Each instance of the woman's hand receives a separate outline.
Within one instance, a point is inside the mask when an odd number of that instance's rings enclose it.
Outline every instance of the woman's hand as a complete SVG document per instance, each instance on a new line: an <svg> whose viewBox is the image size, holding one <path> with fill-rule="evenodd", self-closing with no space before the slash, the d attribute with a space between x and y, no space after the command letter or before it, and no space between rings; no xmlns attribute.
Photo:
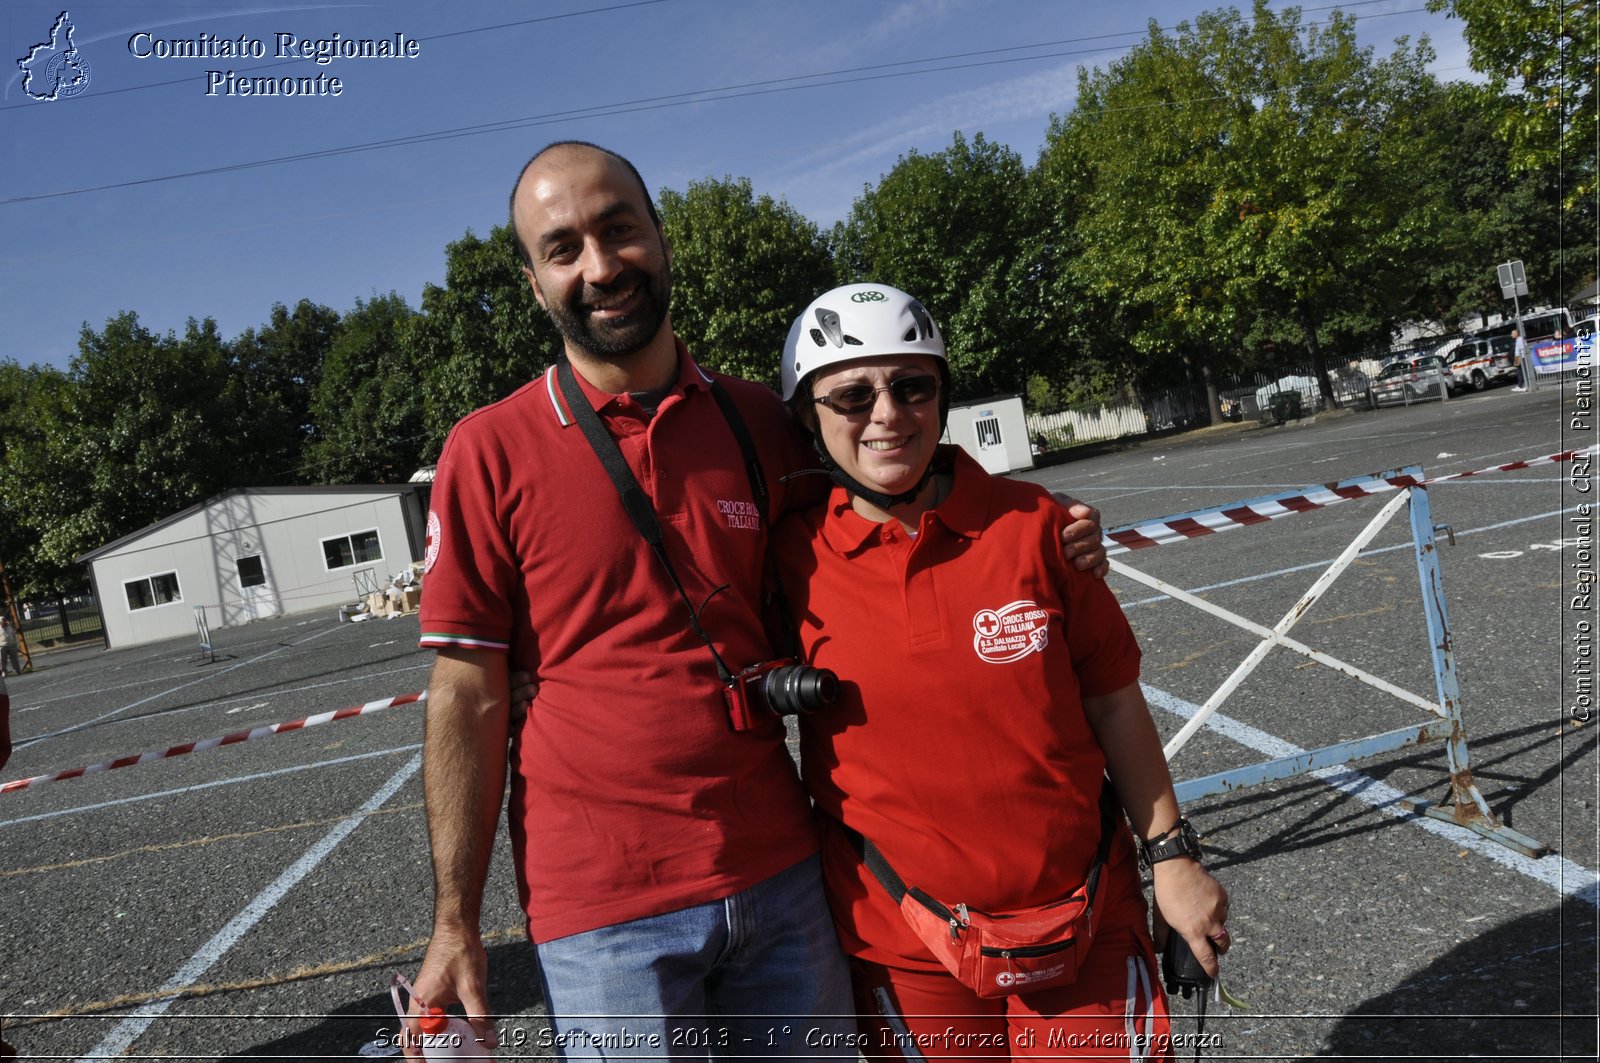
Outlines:
<svg viewBox="0 0 1600 1063"><path fill-rule="evenodd" d="M1226 924L1229 912L1229 898L1226 890L1199 861L1188 857L1176 857L1153 865L1155 903L1153 907L1154 939L1158 951L1164 948L1167 932L1180 932L1210 977L1217 978L1219 971L1218 958L1229 949L1230 941Z"/></svg>

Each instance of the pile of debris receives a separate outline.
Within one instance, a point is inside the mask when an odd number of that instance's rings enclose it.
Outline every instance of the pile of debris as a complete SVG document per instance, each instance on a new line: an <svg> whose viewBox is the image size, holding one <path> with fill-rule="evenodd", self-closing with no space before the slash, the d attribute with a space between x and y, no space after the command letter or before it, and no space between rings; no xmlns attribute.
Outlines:
<svg viewBox="0 0 1600 1063"><path fill-rule="evenodd" d="M373 579L370 569L356 575L358 599L354 604L340 607L339 621L362 621L379 618L391 619L418 612L422 591L422 562L414 562L410 566L381 583Z"/></svg>

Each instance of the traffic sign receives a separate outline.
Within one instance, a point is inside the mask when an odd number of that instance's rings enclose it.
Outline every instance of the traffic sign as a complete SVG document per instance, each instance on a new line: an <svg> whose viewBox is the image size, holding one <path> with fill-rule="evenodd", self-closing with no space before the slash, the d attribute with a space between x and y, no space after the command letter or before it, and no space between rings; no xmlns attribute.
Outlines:
<svg viewBox="0 0 1600 1063"><path fill-rule="evenodd" d="M1503 298L1511 299L1517 296L1526 296L1528 292L1523 262L1518 259L1497 266L1497 272Z"/></svg>

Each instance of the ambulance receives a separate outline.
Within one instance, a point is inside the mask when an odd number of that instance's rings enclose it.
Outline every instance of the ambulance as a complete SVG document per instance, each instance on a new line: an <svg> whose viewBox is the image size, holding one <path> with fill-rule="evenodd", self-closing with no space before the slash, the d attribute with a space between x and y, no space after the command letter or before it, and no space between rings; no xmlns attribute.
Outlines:
<svg viewBox="0 0 1600 1063"><path fill-rule="evenodd" d="M1514 382L1517 376L1513 337L1507 336L1479 336L1465 340L1450 353L1447 365L1452 378L1451 389L1458 391L1470 390L1481 391L1495 383Z"/></svg>

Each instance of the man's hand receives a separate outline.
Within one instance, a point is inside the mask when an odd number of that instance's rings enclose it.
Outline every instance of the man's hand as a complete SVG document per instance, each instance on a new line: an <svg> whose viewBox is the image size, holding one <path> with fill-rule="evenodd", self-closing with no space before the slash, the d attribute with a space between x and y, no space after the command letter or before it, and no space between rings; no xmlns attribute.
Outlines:
<svg viewBox="0 0 1600 1063"><path fill-rule="evenodd" d="M519 719L527 714L540 686L529 671L510 671L508 678L510 690L510 702L513 718Z"/></svg>
<svg viewBox="0 0 1600 1063"><path fill-rule="evenodd" d="M1064 494L1054 493L1052 497L1075 519L1062 532L1064 554L1079 571L1088 572L1103 580L1109 572L1110 566L1106 554L1098 509Z"/></svg>
<svg viewBox="0 0 1600 1063"><path fill-rule="evenodd" d="M484 1047L492 1049L498 1043L487 999L487 955L476 932L436 927L422 965L413 983L414 994L408 1006L407 1029L403 1050L407 1058L422 1059L423 1055L417 1036L416 1018L421 1015L423 1005L442 1008L459 1002L466 1011L468 1020Z"/></svg>
<svg viewBox="0 0 1600 1063"><path fill-rule="evenodd" d="M459 1002L467 1010L469 1022L486 1045L495 1043L486 994L487 960L479 932L482 898L505 789L510 718L506 655L491 650L452 648L437 652L424 719L424 789L434 880L434 911L432 938L414 984L415 999L408 1010L413 1018L426 1006L442 1007ZM413 1051L409 1036L404 1051L413 1058L421 1058L420 1045ZM415 1021L407 1021L408 1031L415 1032Z"/></svg>

